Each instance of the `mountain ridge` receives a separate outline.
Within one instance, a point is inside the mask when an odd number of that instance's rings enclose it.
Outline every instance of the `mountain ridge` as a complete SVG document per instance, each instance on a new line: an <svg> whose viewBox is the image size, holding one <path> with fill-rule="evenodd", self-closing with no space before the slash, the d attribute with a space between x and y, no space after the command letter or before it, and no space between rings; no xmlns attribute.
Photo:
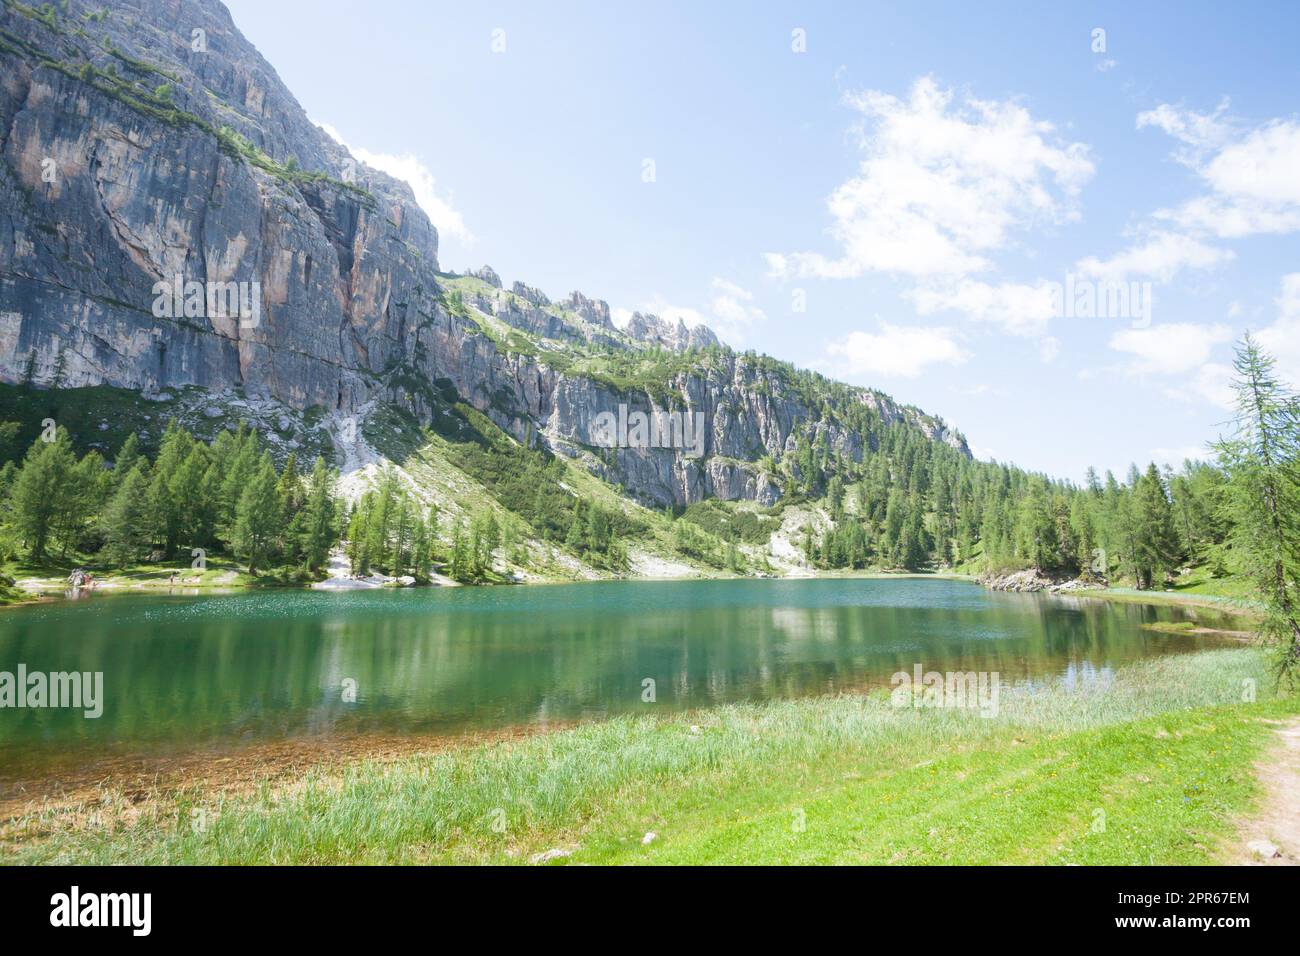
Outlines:
<svg viewBox="0 0 1300 956"><path fill-rule="evenodd" d="M79 2L39 9L4 0L0 48L6 79L0 86L0 311L0 381L60 388L106 384L154 395L192 386L241 392L343 417L382 401L432 424L448 388L520 443L567 456L645 504L683 506L711 498L776 503L803 479L795 458L804 444L859 463L879 447L884 428L905 427L970 459L965 439L943 421L871 389L848 386L765 356L732 351L704 327L690 328L638 313L623 331L613 325L608 304L577 291L559 302L520 281L508 290L490 267L461 275L439 271L437 234L408 185L364 164L314 123L217 0L118 0L92 8ZM703 456L688 459L678 447L600 447L591 440L596 420L623 405L648 416L686 409L705 421ZM205 284L256 283L262 308L254 323L223 313L160 320L151 308L157 284L177 277Z"/></svg>

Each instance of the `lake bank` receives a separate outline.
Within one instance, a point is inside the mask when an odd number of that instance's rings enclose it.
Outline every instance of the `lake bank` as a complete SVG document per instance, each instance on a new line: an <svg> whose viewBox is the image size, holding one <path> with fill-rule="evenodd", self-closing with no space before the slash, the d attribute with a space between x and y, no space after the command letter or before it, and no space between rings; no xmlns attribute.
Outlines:
<svg viewBox="0 0 1300 956"><path fill-rule="evenodd" d="M346 590L352 588L330 586L339 576L327 575L306 582L288 583L272 578L250 576L231 565L214 574L178 574L178 583L171 581L169 572L164 569L152 574L106 574L98 580L98 593L133 593L163 595L224 594L263 590ZM849 580L944 580L973 582L989 587L981 575L945 571L923 572L883 570L829 571L810 569L806 573L778 575L703 574L642 576L628 575L583 579L581 583L624 582L744 581ZM1247 618L1257 618L1263 613L1258 603L1233 597L1175 591L1149 591L1105 586L1072 589L1056 592L1076 597L1139 604L1178 605L1211 609ZM15 585L0 592L0 609L75 596L67 584L66 576L28 576L20 578ZM485 587L563 585L577 583L572 578L538 576L465 585L438 574L430 584L402 584L374 575L357 584L356 589L384 587Z"/></svg>
<svg viewBox="0 0 1300 956"><path fill-rule="evenodd" d="M535 736L347 763L327 760L237 794L197 785L183 792L125 793L108 790L75 806L36 808L5 823L0 833L8 862L142 863L685 862L712 863L1206 863L1227 853L1233 819L1251 809L1259 792L1250 768L1268 742L1269 720L1300 712L1298 699L1272 696L1265 657L1257 649L1230 649L1142 661L1120 668L1106 685L1053 687L1004 695L998 715L988 719L971 710L895 707L886 693L735 705L666 718L623 717ZM1257 702L1241 701L1246 680L1260 689Z"/></svg>
<svg viewBox="0 0 1300 956"><path fill-rule="evenodd" d="M1112 604L1063 596L1000 594L957 579L890 578L583 583L536 588L380 588L334 592L259 588L230 594L90 594L77 601L57 601L0 614L0 670L102 673L103 696L96 719L58 708L0 712L0 794L24 780L29 794L42 779L57 782L70 771L108 776L118 766L155 767L161 773L190 750L227 757L264 744L315 746L318 740L466 735L631 715L693 711L714 706L887 689L894 674L922 669L999 675L1003 684L1037 686L1065 678L1077 683L1104 682L1117 667L1143 659L1232 645L1215 634L1186 634L1179 627L1213 625L1199 609ZM1177 626L1168 633L1146 627L1155 623Z"/></svg>

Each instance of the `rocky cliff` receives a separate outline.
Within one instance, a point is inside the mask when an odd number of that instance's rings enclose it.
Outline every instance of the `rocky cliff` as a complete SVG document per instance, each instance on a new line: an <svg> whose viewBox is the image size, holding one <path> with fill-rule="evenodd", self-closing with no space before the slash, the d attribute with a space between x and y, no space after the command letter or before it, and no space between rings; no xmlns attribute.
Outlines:
<svg viewBox="0 0 1300 956"><path fill-rule="evenodd" d="M376 401L396 405L427 422L448 386L518 439L578 458L596 473L646 501L683 504L712 496L773 502L783 493L773 466L805 436L855 459L871 449L874 425L904 423L969 455L964 440L940 421L870 390L837 386L761 357L733 353L709 331L638 314L620 331L606 303L577 292L558 302L520 281L508 289L490 267L462 276L439 272L437 233L405 184L359 162L311 120L217 0L77 0L39 7L0 1L0 380L49 387L107 384L153 393L186 386L228 389L346 416ZM700 452L622 437L611 446L592 439L602 414L698 415L703 427Z"/></svg>

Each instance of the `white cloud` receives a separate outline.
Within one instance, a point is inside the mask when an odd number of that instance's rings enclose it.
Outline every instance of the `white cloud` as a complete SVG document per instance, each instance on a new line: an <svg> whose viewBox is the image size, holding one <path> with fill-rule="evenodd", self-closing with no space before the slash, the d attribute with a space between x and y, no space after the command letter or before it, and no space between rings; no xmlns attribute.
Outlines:
<svg viewBox="0 0 1300 956"><path fill-rule="evenodd" d="M1275 360L1275 371L1279 378L1293 388L1300 388L1300 272L1283 276L1279 295L1276 299L1277 317L1273 323L1256 331L1253 336L1261 349ZM1187 401L1204 401L1225 409L1233 409L1236 405L1236 396L1232 386L1235 375L1233 367L1229 363L1206 361L1190 375L1187 384L1173 387L1166 390L1170 396Z"/></svg>
<svg viewBox="0 0 1300 956"><path fill-rule="evenodd" d="M881 323L878 334L856 331L839 341L829 344L827 351L833 363L850 373L913 378L931 364L961 364L968 358L951 330L942 327L916 328Z"/></svg>
<svg viewBox="0 0 1300 956"><path fill-rule="evenodd" d="M1081 275L1110 282L1126 281L1135 277L1150 278L1160 282L1169 282L1179 272L1186 268L1199 269L1209 268L1234 259L1235 252L1207 244L1191 236L1168 232L1158 232L1107 260L1090 257L1080 260L1075 267Z"/></svg>
<svg viewBox="0 0 1300 956"><path fill-rule="evenodd" d="M913 303L918 313L924 315L942 311L959 312L979 322L995 324L1010 334L1029 337L1043 336L1055 311L1052 284L1042 280L1032 285L1020 283L991 284L971 279L963 279L957 282L915 289L905 294Z"/></svg>
<svg viewBox="0 0 1300 956"><path fill-rule="evenodd" d="M1300 272L1283 276L1281 291L1276 301L1278 309L1278 319L1272 324L1258 331L1255 336L1260 347L1276 360L1276 373L1294 387L1300 387Z"/></svg>
<svg viewBox="0 0 1300 956"><path fill-rule="evenodd" d="M712 326L719 336L730 342L743 340L749 328L756 322L766 318L764 311L753 304L754 294L735 283L716 276L712 281L709 308L713 317Z"/></svg>
<svg viewBox="0 0 1300 956"><path fill-rule="evenodd" d="M406 182L411 188L419 205L442 236L454 238L467 247L473 245L475 238L467 226L461 213L453 206L450 196L443 196L438 192L433 174L426 164L413 154L398 154L376 153L361 147L349 145L333 126L319 122L320 128L346 148L361 162Z"/></svg>
<svg viewBox="0 0 1300 956"><path fill-rule="evenodd" d="M673 304L658 294L635 309L674 323L679 319L687 326L707 325L724 341L733 345L743 340L753 324L766 318L765 312L754 304L754 294L726 278L714 277L710 282L707 307L703 309ZM626 327L634 310L624 308L613 308L610 319L620 328Z"/></svg>
<svg viewBox="0 0 1300 956"><path fill-rule="evenodd" d="M1216 191L1223 194L1266 203L1300 204L1300 123L1275 120L1262 128L1252 131L1242 139L1223 148L1204 168L1203 175Z"/></svg>
<svg viewBox="0 0 1300 956"><path fill-rule="evenodd" d="M1224 409L1235 408L1236 398L1231 385L1234 373L1232 366L1224 363L1207 363L1197 370L1187 387L1173 387L1165 391L1172 397L1184 400L1201 400Z"/></svg>
<svg viewBox="0 0 1300 956"><path fill-rule="evenodd" d="M1232 337L1232 328L1222 324L1204 325L1189 323L1169 323L1142 329L1125 329L1114 334L1109 343L1110 348L1134 356L1126 368L1132 374L1172 375L1185 373L1204 365L1208 360L1214 346L1230 341Z"/></svg>
<svg viewBox="0 0 1300 956"><path fill-rule="evenodd" d="M1180 154L1180 159L1193 164L1196 156L1221 145L1227 140L1231 132L1231 126L1220 118L1226 113L1228 103L1224 100L1213 114L1203 114L1188 110L1183 110L1168 104L1162 104L1153 110L1145 111L1137 115L1136 126L1139 130L1149 126L1157 128L1192 148L1193 152Z"/></svg>
<svg viewBox="0 0 1300 956"><path fill-rule="evenodd" d="M832 234L842 247L838 259L812 252L769 253L767 262L773 274L844 278L879 270L916 276L958 276L990 267L988 255L1009 243L1009 232L1043 219L1059 221L1076 217L1075 198L1095 170L1084 143L1058 143L1052 124L1034 118L1017 102L979 100L940 88L932 77L917 79L906 100L872 90L845 95L846 103L863 114L871 128L862 138L863 159L858 174L838 187L826 203L833 218Z"/></svg>
<svg viewBox="0 0 1300 956"><path fill-rule="evenodd" d="M1137 127L1155 126L1185 144L1174 157L1195 171L1210 191L1175 208L1160 210L1156 217L1187 229L1228 239L1260 234L1300 231L1300 163L1300 121L1275 119L1258 127L1243 129L1240 123L1224 115L1226 103L1213 114L1202 114L1165 104L1138 115Z"/></svg>

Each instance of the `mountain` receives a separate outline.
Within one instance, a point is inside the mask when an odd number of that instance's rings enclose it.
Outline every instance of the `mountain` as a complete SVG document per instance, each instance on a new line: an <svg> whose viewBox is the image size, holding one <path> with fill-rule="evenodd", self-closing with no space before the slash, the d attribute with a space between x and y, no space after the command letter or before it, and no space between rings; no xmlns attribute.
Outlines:
<svg viewBox="0 0 1300 956"><path fill-rule="evenodd" d="M202 392L188 407L217 418L236 395L243 415L280 408L325 420L337 447L340 421L396 411L409 422L434 426L458 404L473 408L526 448L567 457L636 502L680 507L712 498L771 506L814 487L798 459L803 446L858 466L879 450L886 430L902 430L969 460L965 439L939 419L873 390L846 386L770 358L729 349L710 331L637 313L624 330L613 325L608 304L577 291L558 301L520 281L507 287L491 267L462 275L439 271L437 233L406 184L360 162L309 117L217 0L120 0L31 5L3 0L0 45L0 382L63 390L109 385L157 401ZM670 413L698 417L703 429L697 449L627 438L605 441L602 430L640 412L664 422ZM338 447L335 458L346 470L369 459Z"/></svg>

